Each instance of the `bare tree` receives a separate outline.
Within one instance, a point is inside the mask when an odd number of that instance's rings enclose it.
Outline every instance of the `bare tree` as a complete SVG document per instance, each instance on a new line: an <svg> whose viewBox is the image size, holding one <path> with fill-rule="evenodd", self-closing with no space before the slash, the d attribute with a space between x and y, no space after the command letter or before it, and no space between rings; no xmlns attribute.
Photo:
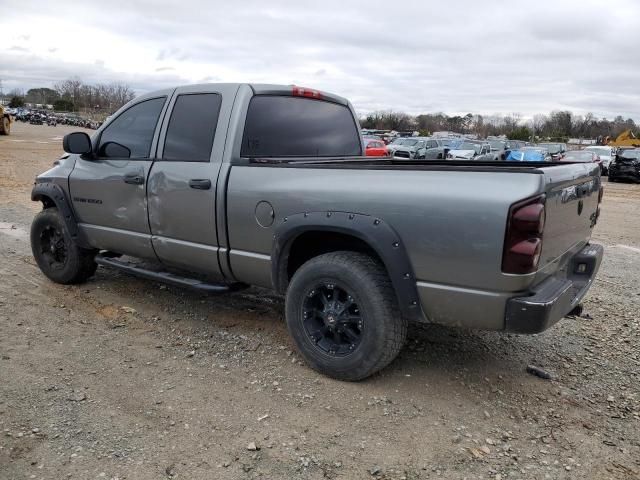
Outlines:
<svg viewBox="0 0 640 480"><path fill-rule="evenodd" d="M94 112L99 111L103 111L106 113L111 113L134 98L135 95L132 89L126 84L117 82L116 83L91 85L83 83L78 77L74 77L55 84L54 88L61 99L71 102L75 110L88 111Z"/></svg>

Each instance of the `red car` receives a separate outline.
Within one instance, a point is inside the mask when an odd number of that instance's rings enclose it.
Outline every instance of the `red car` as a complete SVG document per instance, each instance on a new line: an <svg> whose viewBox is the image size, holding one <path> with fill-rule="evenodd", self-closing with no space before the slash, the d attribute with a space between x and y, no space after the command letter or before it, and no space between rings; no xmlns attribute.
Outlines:
<svg viewBox="0 0 640 480"><path fill-rule="evenodd" d="M371 139L365 138L364 141L366 149L365 152L366 156L381 157L385 157L389 155L388 150L386 146L382 140L376 139Z"/></svg>

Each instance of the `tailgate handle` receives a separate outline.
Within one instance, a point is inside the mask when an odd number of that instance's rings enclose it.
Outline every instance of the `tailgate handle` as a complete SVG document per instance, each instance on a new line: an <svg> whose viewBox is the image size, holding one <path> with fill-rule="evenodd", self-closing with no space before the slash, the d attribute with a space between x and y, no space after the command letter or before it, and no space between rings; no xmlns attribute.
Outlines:
<svg viewBox="0 0 640 480"><path fill-rule="evenodd" d="M211 187L211 180L207 179L191 179L189 182L189 186L194 189L205 190L209 190Z"/></svg>
<svg viewBox="0 0 640 480"><path fill-rule="evenodd" d="M588 186L586 185L580 185L577 190L577 194L578 198L580 198L588 194L589 190Z"/></svg>

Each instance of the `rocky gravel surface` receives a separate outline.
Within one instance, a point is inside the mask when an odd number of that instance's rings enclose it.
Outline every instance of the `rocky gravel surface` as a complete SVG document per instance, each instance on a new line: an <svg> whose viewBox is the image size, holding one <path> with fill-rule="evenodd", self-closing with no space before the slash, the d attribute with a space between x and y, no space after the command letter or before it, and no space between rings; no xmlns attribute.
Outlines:
<svg viewBox="0 0 640 480"><path fill-rule="evenodd" d="M640 479L640 185L607 184L602 216L593 240L606 245L606 257L580 318L567 318L543 334L527 336L456 330L432 326L414 326L399 358L380 374L360 383L344 383L322 377L304 365L285 333L283 299L264 290L252 289L223 296L207 296L131 277L103 267L86 285L67 287L51 283L40 274L29 252L28 225L38 206L28 200L33 175L47 168L59 153L63 128L17 124L12 137L0 137L0 479L281 479Z"/></svg>

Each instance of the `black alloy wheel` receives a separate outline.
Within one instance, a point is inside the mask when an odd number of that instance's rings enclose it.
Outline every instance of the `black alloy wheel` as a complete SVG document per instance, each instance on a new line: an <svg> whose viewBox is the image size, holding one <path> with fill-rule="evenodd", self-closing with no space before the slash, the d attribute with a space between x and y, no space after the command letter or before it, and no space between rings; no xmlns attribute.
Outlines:
<svg viewBox="0 0 640 480"><path fill-rule="evenodd" d="M39 247L42 258L46 260L49 266L53 270L58 270L63 269L67 261L67 250L64 237L58 228L50 225L45 228L40 232Z"/></svg>
<svg viewBox="0 0 640 480"><path fill-rule="evenodd" d="M303 306L303 323L305 331L317 348L324 353L334 356L344 356L352 354L360 344L363 337L364 321L357 303L352 295L344 288L331 283L321 283L307 293Z"/></svg>
<svg viewBox="0 0 640 480"><path fill-rule="evenodd" d="M56 283L67 284L80 283L86 280L95 273L97 265L94 261L96 250L79 247L69 232L62 217L57 208L46 208L37 214L32 222L30 236L32 253L40 270L50 279Z"/></svg>

